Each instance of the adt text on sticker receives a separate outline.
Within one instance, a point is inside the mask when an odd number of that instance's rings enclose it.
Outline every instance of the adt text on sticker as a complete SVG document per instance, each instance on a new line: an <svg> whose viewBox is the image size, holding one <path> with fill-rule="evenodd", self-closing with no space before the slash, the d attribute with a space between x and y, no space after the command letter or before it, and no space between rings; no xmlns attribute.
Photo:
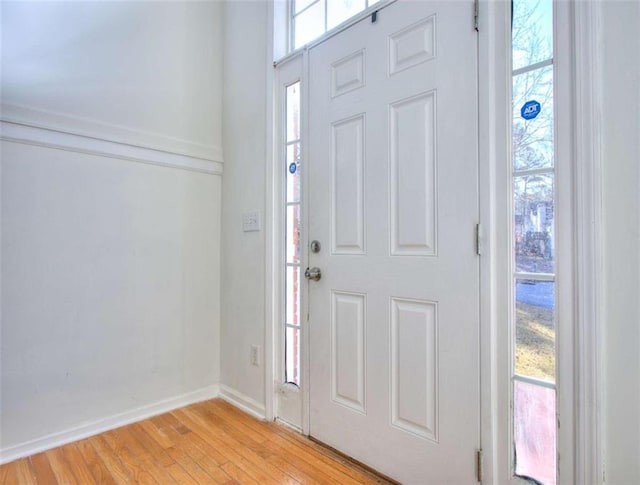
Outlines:
<svg viewBox="0 0 640 485"><path fill-rule="evenodd" d="M521 109L521 117L527 120L533 119L537 117L540 113L541 109L541 105L538 101L533 100L525 102Z"/></svg>

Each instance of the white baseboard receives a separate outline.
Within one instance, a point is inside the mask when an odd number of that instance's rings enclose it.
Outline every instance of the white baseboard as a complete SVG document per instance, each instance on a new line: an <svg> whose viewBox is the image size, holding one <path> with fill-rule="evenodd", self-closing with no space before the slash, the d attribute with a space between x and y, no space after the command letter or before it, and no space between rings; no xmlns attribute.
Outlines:
<svg viewBox="0 0 640 485"><path fill-rule="evenodd" d="M266 420L266 413L264 404L257 401L236 390L224 385L220 385L219 397L249 414L261 420Z"/></svg>
<svg viewBox="0 0 640 485"><path fill-rule="evenodd" d="M47 435L43 437L0 450L0 465L44 451L86 438L129 424L136 422L198 402L215 398L219 396L219 385L212 385L207 387L114 415L78 426L68 430Z"/></svg>

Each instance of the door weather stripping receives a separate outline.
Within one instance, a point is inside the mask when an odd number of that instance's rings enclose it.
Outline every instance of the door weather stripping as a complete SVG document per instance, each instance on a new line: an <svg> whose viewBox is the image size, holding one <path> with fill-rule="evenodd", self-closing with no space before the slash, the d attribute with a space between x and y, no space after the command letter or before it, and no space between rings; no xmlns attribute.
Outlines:
<svg viewBox="0 0 640 485"><path fill-rule="evenodd" d="M483 470L482 461L483 456L482 454L482 450L477 450L476 453L476 477L478 482L482 482L482 474Z"/></svg>
<svg viewBox="0 0 640 485"><path fill-rule="evenodd" d="M475 31L479 31L479 0L474 0L474 27Z"/></svg>

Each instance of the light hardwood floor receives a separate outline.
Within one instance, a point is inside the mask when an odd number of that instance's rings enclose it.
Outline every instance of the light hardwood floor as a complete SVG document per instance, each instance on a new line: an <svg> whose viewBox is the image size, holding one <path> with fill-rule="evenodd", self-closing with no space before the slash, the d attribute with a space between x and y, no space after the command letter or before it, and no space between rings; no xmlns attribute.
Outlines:
<svg viewBox="0 0 640 485"><path fill-rule="evenodd" d="M356 484L389 483L325 448L279 425L259 421L221 400L215 399L184 408L0 466L0 484L117 484L122 483L161 484L313 484Z"/></svg>

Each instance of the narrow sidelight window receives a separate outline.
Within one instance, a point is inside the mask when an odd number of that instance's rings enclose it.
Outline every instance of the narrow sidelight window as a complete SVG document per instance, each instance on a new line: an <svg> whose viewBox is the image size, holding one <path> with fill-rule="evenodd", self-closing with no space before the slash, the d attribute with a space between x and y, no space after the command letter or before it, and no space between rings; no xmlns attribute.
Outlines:
<svg viewBox="0 0 640 485"><path fill-rule="evenodd" d="M300 121L300 81L286 87L286 153L283 170L285 179L285 264L286 268L285 277L285 366L285 382L300 385L300 349L301 301L300 297L301 283L301 185L300 170L301 166Z"/></svg>
<svg viewBox="0 0 640 485"><path fill-rule="evenodd" d="M511 321L513 341L512 378L513 469L516 476L547 485L556 484L556 328L558 324L556 316L555 266L556 227L555 208L554 80L553 36L553 0L512 0L512 92L513 114L512 139L512 279L514 302Z"/></svg>

